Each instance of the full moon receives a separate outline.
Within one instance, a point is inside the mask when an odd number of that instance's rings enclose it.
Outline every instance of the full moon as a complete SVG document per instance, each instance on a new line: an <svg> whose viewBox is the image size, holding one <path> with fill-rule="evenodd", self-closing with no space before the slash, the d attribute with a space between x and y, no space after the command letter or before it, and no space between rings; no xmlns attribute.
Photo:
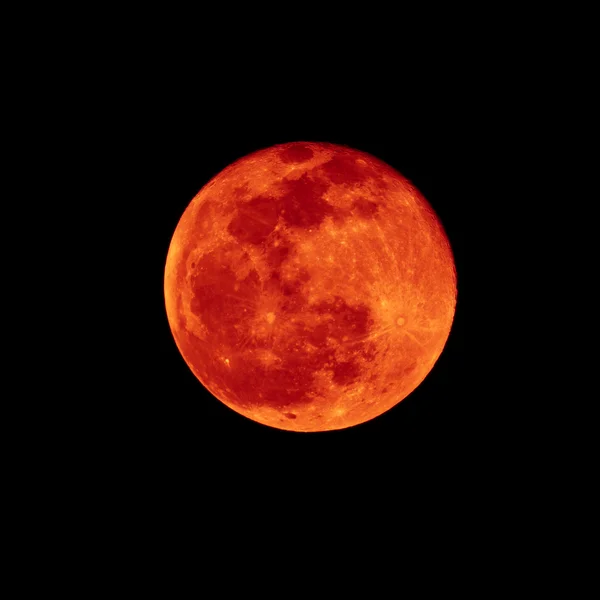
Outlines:
<svg viewBox="0 0 600 600"><path fill-rule="evenodd" d="M245 156L220 172L200 190L185 210L172 237L165 266L164 291L167 316L174 339L187 365L207 390L228 407L250 419L278 429L307 432L343 429L371 420L398 404L421 384L443 351L453 322L456 302L456 273L451 247L436 213L414 185L386 163L362 151L326 143L301 142L278 145Z"/></svg>

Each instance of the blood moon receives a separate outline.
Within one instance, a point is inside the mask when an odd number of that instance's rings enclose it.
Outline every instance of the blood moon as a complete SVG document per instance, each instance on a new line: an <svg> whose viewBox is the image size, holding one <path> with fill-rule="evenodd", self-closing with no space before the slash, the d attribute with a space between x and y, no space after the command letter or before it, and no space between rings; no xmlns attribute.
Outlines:
<svg viewBox="0 0 600 600"><path fill-rule="evenodd" d="M179 221L170 244L165 268L164 289L167 315L176 344L193 373L213 395L238 413L265 425L292 431L321 431L347 428L374 418L400 402L422 382L442 352L452 326L456 300L456 277L452 252L444 230L431 206L411 183L387 164L363 152L333 144L300 142L274 146L243 157L214 177L193 199Z"/></svg>

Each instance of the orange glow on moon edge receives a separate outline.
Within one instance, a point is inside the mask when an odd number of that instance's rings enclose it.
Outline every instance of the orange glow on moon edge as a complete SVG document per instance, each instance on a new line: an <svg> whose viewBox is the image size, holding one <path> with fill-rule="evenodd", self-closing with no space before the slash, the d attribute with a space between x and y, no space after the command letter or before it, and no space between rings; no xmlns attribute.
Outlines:
<svg viewBox="0 0 600 600"><path fill-rule="evenodd" d="M264 425L289 431L310 432L343 429L371 420L398 404L420 385L437 361L448 339L456 306L456 273L451 247L436 213L414 185L390 166L365 152L327 143L299 142L273 146L245 156L224 169L202 188L183 213L170 243L164 273L164 292L167 317L175 341L187 365L210 393L234 411Z"/></svg>

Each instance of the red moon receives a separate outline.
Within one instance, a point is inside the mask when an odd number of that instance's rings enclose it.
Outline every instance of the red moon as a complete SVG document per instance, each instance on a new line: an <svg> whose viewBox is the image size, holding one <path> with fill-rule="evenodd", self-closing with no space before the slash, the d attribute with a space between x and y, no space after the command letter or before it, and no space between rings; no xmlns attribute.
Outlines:
<svg viewBox="0 0 600 600"><path fill-rule="evenodd" d="M419 386L437 361L449 336L456 306L456 273L450 244L439 220L429 203L405 177L377 158L351 148L324 143L300 142L274 146L245 156L219 173L193 198L176 227L167 255L164 283L167 316L174 339L186 363L205 388L231 409L257 422L279 429L308 432L342 429L368 421L392 408Z"/></svg>

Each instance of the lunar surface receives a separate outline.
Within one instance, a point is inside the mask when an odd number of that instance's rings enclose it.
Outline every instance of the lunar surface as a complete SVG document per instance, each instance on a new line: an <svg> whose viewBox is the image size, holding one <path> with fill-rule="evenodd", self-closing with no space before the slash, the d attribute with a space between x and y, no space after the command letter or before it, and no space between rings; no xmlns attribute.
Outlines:
<svg viewBox="0 0 600 600"><path fill-rule="evenodd" d="M194 375L217 399L244 416L274 428L304 432L340 429L366 422L395 406L423 381L442 352L450 332L456 304L456 277L452 251L439 219L419 191L397 171L369 154L337 145L299 142L274 146L243 157L214 177L192 200L177 225L167 255L164 284L167 317L177 346Z"/></svg>

